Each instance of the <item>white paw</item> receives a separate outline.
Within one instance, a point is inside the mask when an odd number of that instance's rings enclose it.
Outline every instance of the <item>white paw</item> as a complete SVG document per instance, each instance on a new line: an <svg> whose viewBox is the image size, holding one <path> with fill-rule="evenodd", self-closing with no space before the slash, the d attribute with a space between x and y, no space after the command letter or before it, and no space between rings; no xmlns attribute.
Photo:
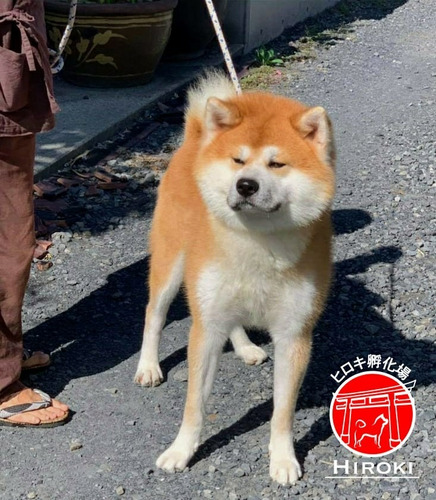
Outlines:
<svg viewBox="0 0 436 500"><path fill-rule="evenodd" d="M163 376L162 372L158 363L142 363L140 362L138 366L137 371L134 378L134 382L142 386L149 387L155 387L161 384L163 380Z"/></svg>
<svg viewBox="0 0 436 500"><path fill-rule="evenodd" d="M283 485L293 484L302 476L301 467L296 459L288 458L283 459L271 459L270 466L270 475L273 480Z"/></svg>
<svg viewBox="0 0 436 500"><path fill-rule="evenodd" d="M159 456L156 462L156 466L169 472L183 471L192 457L194 452L188 449L180 448L174 445L169 448Z"/></svg>
<svg viewBox="0 0 436 500"><path fill-rule="evenodd" d="M242 359L246 364L251 365L259 365L267 359L268 357L267 353L261 348L254 344L249 344L241 347L235 350L236 355Z"/></svg>

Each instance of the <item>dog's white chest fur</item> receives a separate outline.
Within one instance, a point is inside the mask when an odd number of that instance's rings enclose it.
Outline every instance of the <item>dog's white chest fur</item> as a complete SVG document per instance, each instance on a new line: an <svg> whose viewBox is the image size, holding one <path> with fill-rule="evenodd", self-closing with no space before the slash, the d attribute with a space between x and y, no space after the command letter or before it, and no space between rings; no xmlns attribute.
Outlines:
<svg viewBox="0 0 436 500"><path fill-rule="evenodd" d="M220 326L227 330L237 324L267 329L284 327L288 329L289 322L302 320L311 310L315 292L312 280L308 277L304 279L294 279L289 271L298 261L307 244L308 237L300 235L294 239L288 235L257 235L254 239L251 235L230 233L220 242L225 246L224 257L210 263L202 272L197 284L198 297L204 321L216 328Z"/></svg>

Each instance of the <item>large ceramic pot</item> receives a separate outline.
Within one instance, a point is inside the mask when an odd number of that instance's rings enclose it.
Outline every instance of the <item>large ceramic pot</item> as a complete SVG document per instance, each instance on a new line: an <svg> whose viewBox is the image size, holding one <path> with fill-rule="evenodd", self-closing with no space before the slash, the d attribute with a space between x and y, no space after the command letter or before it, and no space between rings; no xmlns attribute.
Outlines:
<svg viewBox="0 0 436 500"><path fill-rule="evenodd" d="M75 24L63 56L65 63L62 75L66 80L74 84L95 87L116 87L140 85L150 81L169 39L171 29L173 10L177 4L177 0L155 0L142 3L96 4L78 4ZM58 0L44 0L49 44L53 47L57 47L67 22L69 2Z"/></svg>
<svg viewBox="0 0 436 500"><path fill-rule="evenodd" d="M215 33L210 17L209 13L204 0L179 0L174 15L172 31L169 43L165 52L165 57L169 59L173 58L180 59L189 59L201 56L204 52L208 44L213 40ZM220 22L224 19L227 8L227 0L213 0L213 2Z"/></svg>

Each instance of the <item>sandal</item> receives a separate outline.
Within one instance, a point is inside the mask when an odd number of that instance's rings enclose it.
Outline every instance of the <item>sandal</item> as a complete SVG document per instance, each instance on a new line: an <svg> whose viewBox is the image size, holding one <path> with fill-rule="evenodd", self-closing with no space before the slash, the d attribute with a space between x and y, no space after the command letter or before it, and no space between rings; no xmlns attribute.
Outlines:
<svg viewBox="0 0 436 500"><path fill-rule="evenodd" d="M30 403L27 403L10 406L2 410L0 408L0 426L19 427L41 427L48 428L63 425L67 420L69 416L69 412L66 412L64 416L53 419L46 422L41 422L37 424L19 422L9 421L9 418L18 414L42 409L50 407L53 404L50 396L42 391L34 388L33 391L42 397L40 401L34 401Z"/></svg>
<svg viewBox="0 0 436 500"><path fill-rule="evenodd" d="M33 352L24 348L23 350L22 371L36 371L44 368L50 366L51 362L50 356L40 351Z"/></svg>

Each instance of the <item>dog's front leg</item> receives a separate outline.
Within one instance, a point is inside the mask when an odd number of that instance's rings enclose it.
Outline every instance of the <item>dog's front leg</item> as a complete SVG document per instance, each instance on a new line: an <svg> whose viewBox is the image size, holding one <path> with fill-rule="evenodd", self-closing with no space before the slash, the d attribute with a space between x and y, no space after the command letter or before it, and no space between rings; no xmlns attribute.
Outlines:
<svg viewBox="0 0 436 500"><path fill-rule="evenodd" d="M169 307L179 289L182 282L184 269L184 256L182 251L177 252L163 251L159 246L151 259L151 266L149 282L150 292L150 298L146 310L146 318L140 358L135 376L135 382L143 386L152 387L160 385L163 380L163 375L159 363L158 355L159 343Z"/></svg>
<svg viewBox="0 0 436 500"><path fill-rule="evenodd" d="M297 336L291 335L287 336L280 334L273 336L275 347L274 388L274 409L271 424L271 436L269 448L270 452L270 475L272 479L282 484L294 484L301 476L301 468L295 455L293 440L293 425L295 409L298 393L310 358L311 342L311 331L305 331Z"/></svg>
<svg viewBox="0 0 436 500"><path fill-rule="evenodd" d="M204 412L206 402L211 391L220 356L224 345L228 337L218 332L207 331L195 321L191 329L188 350L188 364L189 368L187 397L182 424L174 443L157 459L156 466L171 472L185 469L198 447Z"/></svg>

